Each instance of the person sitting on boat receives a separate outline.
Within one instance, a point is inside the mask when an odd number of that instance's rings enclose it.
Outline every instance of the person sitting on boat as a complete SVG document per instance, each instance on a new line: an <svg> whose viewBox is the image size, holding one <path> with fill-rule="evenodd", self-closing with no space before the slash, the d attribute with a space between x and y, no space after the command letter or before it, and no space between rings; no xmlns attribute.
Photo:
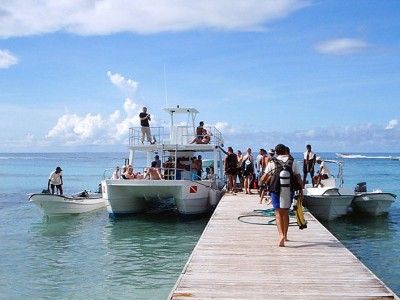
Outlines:
<svg viewBox="0 0 400 300"><path fill-rule="evenodd" d="M330 176L331 178L331 173L325 162L320 158L322 157L318 157L317 156L316 161L320 166L316 176L314 176L313 181L313 187L318 187L319 185L323 188L323 184L321 182L321 181L329 178Z"/></svg>
<svg viewBox="0 0 400 300"><path fill-rule="evenodd" d="M151 164L151 167L147 169L146 173L144 177L144 179L146 179L148 178L152 180L161 180L162 178L162 177L159 170L156 166L156 162L154 160Z"/></svg>
<svg viewBox="0 0 400 300"><path fill-rule="evenodd" d="M124 179L128 179L126 177L127 167L125 164L122 168L121 173L121 178Z"/></svg>
<svg viewBox="0 0 400 300"><path fill-rule="evenodd" d="M133 167L130 165L128 165L127 170L124 174L126 179L136 179L136 175L133 171Z"/></svg>
<svg viewBox="0 0 400 300"><path fill-rule="evenodd" d="M212 134L207 132L207 130L205 129L203 129L203 137L200 143L198 144L209 144L210 142L211 136Z"/></svg>
<svg viewBox="0 0 400 300"><path fill-rule="evenodd" d="M196 129L196 133L195 137L190 143L190 144L197 143L195 144L201 143L201 142L203 138L203 129L204 123L205 122L201 121L200 120L199 125Z"/></svg>
<svg viewBox="0 0 400 300"><path fill-rule="evenodd" d="M113 180L119 179L121 178L120 169L118 165L113 172L111 179L115 179Z"/></svg>
<svg viewBox="0 0 400 300"><path fill-rule="evenodd" d="M51 193L54 194L55 192L55 187L58 195L63 195L63 191L62 187L63 183L62 174L62 170L59 166L49 175L48 186L47 188L49 191L51 186Z"/></svg>

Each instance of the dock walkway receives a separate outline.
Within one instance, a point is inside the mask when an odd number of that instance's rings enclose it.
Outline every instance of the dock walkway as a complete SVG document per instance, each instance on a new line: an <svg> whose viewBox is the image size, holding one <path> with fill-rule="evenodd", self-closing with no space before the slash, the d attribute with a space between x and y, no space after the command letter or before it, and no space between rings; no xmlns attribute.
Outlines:
<svg viewBox="0 0 400 300"><path fill-rule="evenodd" d="M390 289L367 268L310 214L306 214L309 228L301 230L296 226L289 227L287 247L277 247L278 236L276 226L248 224L238 220L238 216L250 214L256 209L267 209L266 204L258 204L258 196L239 194L237 195L225 195L221 200L190 257L168 299L319 299L399 299ZM264 223L274 217L247 217L241 220L253 223Z"/></svg>

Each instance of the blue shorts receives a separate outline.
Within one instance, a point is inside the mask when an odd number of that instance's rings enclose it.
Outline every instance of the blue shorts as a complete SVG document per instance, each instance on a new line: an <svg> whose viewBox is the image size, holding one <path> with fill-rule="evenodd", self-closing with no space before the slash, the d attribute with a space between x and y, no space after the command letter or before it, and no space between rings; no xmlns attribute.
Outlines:
<svg viewBox="0 0 400 300"><path fill-rule="evenodd" d="M274 209L282 208L283 209L289 209L293 201L294 194L292 191L291 196L291 198L289 199L280 199L279 195L274 192L270 192L270 193L272 200L272 205Z"/></svg>

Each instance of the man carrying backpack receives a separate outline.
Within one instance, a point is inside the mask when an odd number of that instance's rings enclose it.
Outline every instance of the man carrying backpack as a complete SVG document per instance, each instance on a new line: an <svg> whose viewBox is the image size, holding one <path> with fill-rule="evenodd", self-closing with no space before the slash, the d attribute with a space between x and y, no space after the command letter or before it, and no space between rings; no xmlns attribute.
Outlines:
<svg viewBox="0 0 400 300"><path fill-rule="evenodd" d="M287 147L282 144L278 144L275 148L275 157L271 159L265 169L266 179L269 185L269 189L272 200L272 204L274 209L279 237L278 244L279 247L284 247L285 241L288 241L287 236L289 224L289 209L292 203L293 198L296 191L302 194L302 189L303 185L298 168L296 163L287 151Z"/></svg>

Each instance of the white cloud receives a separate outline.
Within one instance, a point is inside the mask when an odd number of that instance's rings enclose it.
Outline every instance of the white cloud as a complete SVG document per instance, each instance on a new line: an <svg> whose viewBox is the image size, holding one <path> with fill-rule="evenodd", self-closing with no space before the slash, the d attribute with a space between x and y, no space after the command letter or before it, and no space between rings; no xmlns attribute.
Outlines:
<svg viewBox="0 0 400 300"><path fill-rule="evenodd" d="M138 86L138 82L135 81L131 79L127 79L123 76L117 73L113 74L109 71L108 70L107 74L112 84L113 84L120 89L132 92L136 92Z"/></svg>
<svg viewBox="0 0 400 300"><path fill-rule="evenodd" d="M140 122L138 116L141 111L141 106L137 105L132 99L127 98L124 103L124 110L125 114L123 117L119 110L116 110L107 117L103 118L100 114L93 114L89 113L84 116L80 116L74 113L66 113L60 117L54 127L49 130L46 136L47 141L55 141L67 145L86 145L90 144L103 145L108 145L117 143L127 138L130 127L139 126Z"/></svg>
<svg viewBox="0 0 400 300"><path fill-rule="evenodd" d="M96 138L103 132L106 125L100 114L94 115L89 113L85 116L81 117L75 114L65 114L59 118L56 125L50 130L46 136L47 139L51 139L64 140L68 144L76 144L81 142L90 140L95 143L97 142Z"/></svg>
<svg viewBox="0 0 400 300"><path fill-rule="evenodd" d="M217 130L219 130L222 134L222 132L227 133L235 133L236 130L233 127L233 126L226 122L218 122L214 125Z"/></svg>
<svg viewBox="0 0 400 300"><path fill-rule="evenodd" d="M13 65L18 63L18 58L12 54L12 53L7 50L0 50L0 69L6 69ZM1 16L1 12L0 10L0 14Z"/></svg>
<svg viewBox="0 0 400 300"><path fill-rule="evenodd" d="M385 130L390 130L395 128L395 126L396 128L398 124L398 120L396 119L392 119L392 121L391 119L385 128Z"/></svg>
<svg viewBox="0 0 400 300"><path fill-rule="evenodd" d="M120 32L131 32L143 34L210 28L226 30L260 30L267 24L286 17L297 10L309 5L310 0L249 0L245 1L237 0L205 0L201 1L193 0L178 0L174 1L162 0L147 1L137 0L86 0L64 1L43 0L39 1L33 0L0 1L0 37L22 36L55 32L60 31L66 31L84 35L105 35Z"/></svg>
<svg viewBox="0 0 400 300"><path fill-rule="evenodd" d="M315 50L319 53L325 54L340 55L345 55L354 53L360 51L368 46L368 44L360 39L342 38L340 39L336 39L325 41L320 43L315 46Z"/></svg>

